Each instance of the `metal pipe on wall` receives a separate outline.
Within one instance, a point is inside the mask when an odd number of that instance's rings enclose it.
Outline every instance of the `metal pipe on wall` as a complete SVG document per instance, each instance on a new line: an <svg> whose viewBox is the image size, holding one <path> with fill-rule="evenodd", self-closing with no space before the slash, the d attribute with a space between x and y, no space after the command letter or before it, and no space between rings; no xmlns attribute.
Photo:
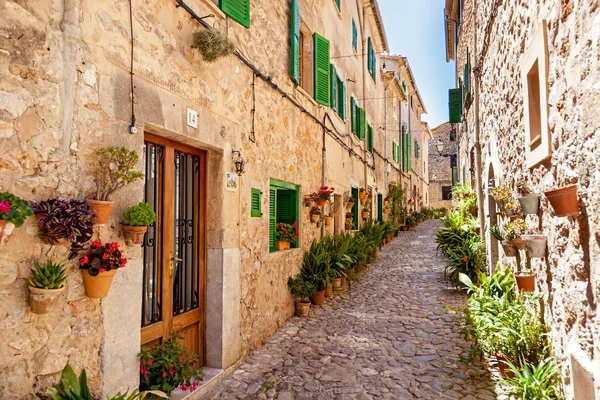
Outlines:
<svg viewBox="0 0 600 400"><path fill-rule="evenodd" d="M482 184L482 162L481 153L480 132L479 109L479 79L478 74L474 74L474 102L473 102L475 118L475 158L476 180L476 190L478 201L478 206L479 210L478 215L480 223L481 234L484 235L485 229L484 208L484 204ZM473 46L474 54L477 55L477 0L474 0L472 13L473 11L474 41Z"/></svg>

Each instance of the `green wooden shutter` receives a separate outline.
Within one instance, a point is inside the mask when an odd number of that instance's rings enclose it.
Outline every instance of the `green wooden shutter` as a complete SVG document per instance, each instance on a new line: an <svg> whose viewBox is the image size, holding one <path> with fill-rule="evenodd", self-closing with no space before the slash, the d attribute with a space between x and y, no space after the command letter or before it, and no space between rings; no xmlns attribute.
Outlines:
<svg viewBox="0 0 600 400"><path fill-rule="evenodd" d="M338 77L338 91L339 95L338 104L338 113L341 118L345 121L346 121L346 90L344 82L340 79Z"/></svg>
<svg viewBox="0 0 600 400"><path fill-rule="evenodd" d="M313 36L314 40L314 97L315 101L323 105L330 106L330 42L326 39L315 32Z"/></svg>
<svg viewBox="0 0 600 400"><path fill-rule="evenodd" d="M351 128L352 132L356 134L358 137L357 128L357 108L356 101L353 96L351 99Z"/></svg>
<svg viewBox="0 0 600 400"><path fill-rule="evenodd" d="M366 113L364 109L363 108L359 108L359 116L358 120L359 124L359 139L364 141L365 140L366 132Z"/></svg>
<svg viewBox="0 0 600 400"><path fill-rule="evenodd" d="M368 60L367 58L368 64L368 70L371 75L372 75L372 42L371 37L368 37L368 42L367 40L368 48Z"/></svg>
<svg viewBox="0 0 600 400"><path fill-rule="evenodd" d="M270 204L269 215L269 251L272 252L276 251L276 230L277 204L276 197L277 193L277 189L271 186L270 189L269 206Z"/></svg>
<svg viewBox="0 0 600 400"><path fill-rule="evenodd" d="M290 73L293 80L296 84L300 85L300 11L298 3L298 0L291 0L291 19L290 26L291 24L290 41Z"/></svg>
<svg viewBox="0 0 600 400"><path fill-rule="evenodd" d="M353 188L351 189L352 193L352 197L356 200L353 206L351 211L353 214L352 220L353 222L353 228L351 229L358 229L358 223L359 203L359 192L358 188Z"/></svg>
<svg viewBox="0 0 600 400"><path fill-rule="evenodd" d="M330 70L331 92L331 108L335 111L339 110L338 109L338 96L337 75L335 66L332 63L330 66Z"/></svg>
<svg viewBox="0 0 600 400"><path fill-rule="evenodd" d="M408 163L408 167L407 169L409 173L412 173L412 133L410 132L408 132L407 145L408 143L407 155Z"/></svg>
<svg viewBox="0 0 600 400"><path fill-rule="evenodd" d="M357 43L358 45L358 33L356 24L353 18L352 20L352 46L355 51L358 52Z"/></svg>
<svg viewBox="0 0 600 400"><path fill-rule="evenodd" d="M378 219L379 221L383 221L383 196L380 192L377 196L378 214Z"/></svg>
<svg viewBox="0 0 600 400"><path fill-rule="evenodd" d="M228 16L234 20L238 22L247 28L250 28L250 0L220 0L219 6L224 13Z"/></svg>
<svg viewBox="0 0 600 400"><path fill-rule="evenodd" d="M295 209L294 205L295 199L295 192L291 190L278 190L277 197L277 208L276 212L277 218L277 223L281 222L291 224L296 221L295 218Z"/></svg>
<svg viewBox="0 0 600 400"><path fill-rule="evenodd" d="M398 161L396 159L396 143L394 142L392 142L392 146L393 158L394 161Z"/></svg>
<svg viewBox="0 0 600 400"><path fill-rule="evenodd" d="M372 153L373 153L373 131L371 126L369 125L371 124L367 124L367 141L368 151Z"/></svg>
<svg viewBox="0 0 600 400"><path fill-rule="evenodd" d="M405 149L406 145L406 135L404 126L402 126L401 138L401 142L400 153L401 151L400 157L401 167L402 171L406 171L406 153Z"/></svg>
<svg viewBox="0 0 600 400"><path fill-rule="evenodd" d="M251 188L251 217L262 217L261 202L261 198L262 192L258 189Z"/></svg>
<svg viewBox="0 0 600 400"><path fill-rule="evenodd" d="M449 89L449 123L460 123L462 118L462 96L460 87L455 89Z"/></svg>

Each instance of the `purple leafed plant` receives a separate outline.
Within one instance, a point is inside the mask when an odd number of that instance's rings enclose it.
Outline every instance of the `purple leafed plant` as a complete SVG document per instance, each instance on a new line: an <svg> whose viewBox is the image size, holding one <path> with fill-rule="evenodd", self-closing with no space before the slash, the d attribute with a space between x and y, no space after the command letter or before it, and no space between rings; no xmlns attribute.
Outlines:
<svg viewBox="0 0 600 400"><path fill-rule="evenodd" d="M34 211L41 224L40 231L40 237L48 239L52 244L63 238L72 242L71 253L68 258L74 258L77 252L82 248L82 245L89 241L92 237L94 225L91 219L94 214L84 202L76 200L71 200L67 201L58 199L51 199L35 204ZM72 255L74 250L75 255Z"/></svg>

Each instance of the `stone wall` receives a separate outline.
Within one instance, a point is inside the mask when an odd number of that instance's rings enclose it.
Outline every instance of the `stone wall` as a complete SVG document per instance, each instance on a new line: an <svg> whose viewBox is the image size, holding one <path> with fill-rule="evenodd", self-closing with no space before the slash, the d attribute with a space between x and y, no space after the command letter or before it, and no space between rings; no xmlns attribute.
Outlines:
<svg viewBox="0 0 600 400"><path fill-rule="evenodd" d="M452 123L446 122L432 129L433 139L429 141L429 155L428 159L429 171L429 186L430 206L436 208L444 207L449 209L451 205L451 200L443 200L442 193L442 186L452 186L452 172L449 155L456 154L457 150L457 140L451 140ZM436 144L441 140L444 145L442 155L440 155Z"/></svg>
<svg viewBox="0 0 600 400"><path fill-rule="evenodd" d="M491 178L498 184L504 183L516 190L516 180L522 177L536 193L574 183L578 186L580 215L576 217L557 217L547 199L542 195L540 216L527 216L527 222L531 230L539 230L548 236L548 253L546 259L531 259L531 267L536 274L537 289L542 296L543 313L546 324L550 327L549 337L553 353L561 361L567 398L579 398L594 398L590 391L584 395L585 387L595 387L596 397L600 396L600 323L597 310L600 293L600 239L596 233L600 227L600 184L598 164L600 137L599 90L600 74L600 8L597 1L555 1L547 0L533 4L523 1L503 2L492 26L487 54L483 62L480 89L480 114L484 194ZM551 157L530 169L526 167L523 92L520 62L542 20L547 21L548 93L548 123L552 152ZM467 47L473 49L471 8L473 1L465 1L458 51L457 71L462 71ZM469 155L474 142L473 109L472 105L461 127L460 153L462 161L470 162ZM478 2L478 55L483 47L484 28L491 13L492 2ZM491 252L497 245L487 234ZM503 257L501 262L514 264L514 259ZM476 57L471 50L471 64L476 65ZM486 214L490 214L490 202L486 200Z"/></svg>

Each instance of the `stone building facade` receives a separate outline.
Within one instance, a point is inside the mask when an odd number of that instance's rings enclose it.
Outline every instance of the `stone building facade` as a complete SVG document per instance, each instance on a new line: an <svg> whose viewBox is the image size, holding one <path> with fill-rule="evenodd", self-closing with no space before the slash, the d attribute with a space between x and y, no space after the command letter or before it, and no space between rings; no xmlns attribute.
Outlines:
<svg viewBox="0 0 600 400"><path fill-rule="evenodd" d="M434 208L450 208L451 204L451 200L449 196L450 191L454 183L454 178L457 174L453 168L453 156L455 157L457 153L457 144L455 131L451 123L447 122L433 128L432 133L433 138L429 143L429 155L428 159L429 171L429 186L430 206ZM443 144L443 149L441 155L438 150L437 145L440 140Z"/></svg>
<svg viewBox="0 0 600 400"><path fill-rule="evenodd" d="M465 171L459 179L475 184L481 201L490 269L498 262L514 264L514 259L505 257L499 244L489 233L490 225L506 222L498 213L488 190L495 185L506 184L516 192L516 182L521 178L536 193L541 195L540 214L526 217L530 230L548 235L547 256L543 259L521 260L535 272L537 290L542 296L543 316L550 329L549 337L553 353L561 362L566 396L570 399L600 399L600 318L598 311L600 292L600 241L597 233L600 228L600 171L598 162L600 138L600 23L600 4L594 0L521 2L462 0L447 0L446 11L447 60L456 60L456 87L463 87L460 121L454 124L459 136L459 171ZM563 187L570 184L577 184L579 216L558 218L543 193L548 190ZM481 165L477 161L478 144L481 149Z"/></svg>
<svg viewBox="0 0 600 400"><path fill-rule="evenodd" d="M386 197L390 182L401 182L410 194L412 208L420 207L427 197L425 157L412 157L412 173L392 154L394 137L409 114L415 141L423 151L428 147L420 115L425 111L414 80L403 66L407 59L395 58L384 71L380 54L389 50L376 0L224 1L247 6L241 13L208 0L150 0L140 3L107 1L0 1L0 189L34 202L51 198L82 199L94 192L94 151L106 146L125 146L141 155L138 167L146 177L114 194L115 205L108 224L96 227L95 235L103 241L120 241L130 262L117 273L107 299L95 300L86 297L77 261L67 261L67 247L43 245L34 218L30 218L0 249L0 398L30 398L56 382L67 361L78 371L85 367L94 396L110 394L139 386L138 355L141 345L155 343L174 331L182 332L186 346L198 352L213 375L225 372L281 326L295 311L286 280L299 271L304 250L321 234L344 231L343 196L363 188L374 195L369 219L388 218L378 210L378 197ZM27 304L27 282L34 259L65 263L69 270L65 291L50 315L32 315ZM123 211L143 200L160 205L159 222L165 229L147 235L144 247L125 247L120 226ZM286 252L271 251L270 232L273 199L283 204L285 196L301 231L298 246ZM192 45L193 32L204 28L199 18L234 42L237 52L209 64ZM335 187L336 221L325 229L312 223L301 198L324 185ZM173 305L183 301L172 288L182 288L183 271L193 271L190 311L175 310ZM240 154L246 161L244 174L237 177L233 160ZM178 260L184 249L185 238L198 258ZM151 269L162 271L161 291ZM153 188L171 188L155 195ZM194 181L193 191L181 189ZM315 73L315 63L327 65ZM188 205L196 211L185 215ZM353 130L353 111L358 120Z"/></svg>

